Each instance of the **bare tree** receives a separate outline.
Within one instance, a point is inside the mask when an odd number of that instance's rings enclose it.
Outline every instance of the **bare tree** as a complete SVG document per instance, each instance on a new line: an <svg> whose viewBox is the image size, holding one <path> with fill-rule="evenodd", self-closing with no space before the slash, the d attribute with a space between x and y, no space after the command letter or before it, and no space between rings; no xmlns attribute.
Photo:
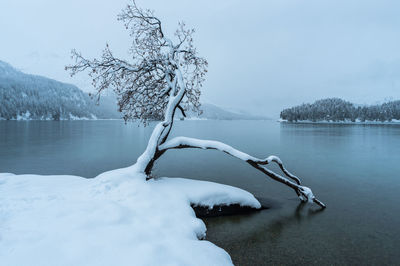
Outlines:
<svg viewBox="0 0 400 266"><path fill-rule="evenodd" d="M301 185L300 179L287 171L278 157L270 156L265 159L258 159L220 142L181 137L168 140L174 121L174 116L177 110L184 115L187 110L199 111L199 105L200 90L207 70L207 61L198 55L193 43L193 29L187 29L184 23L180 23L175 33L175 42L165 36L162 26L162 22L155 16L153 11L139 8L133 0L118 17L124 24L133 40L129 51L131 56L130 61L115 58L107 44L100 59L88 60L75 50L71 52L76 64L65 67L73 76L79 72L88 71L93 80L93 85L97 91L98 95L107 88L112 88L117 96L119 108L125 120L138 120L146 125L149 120L163 120L155 126L145 151L137 160L136 165L150 180L152 169L156 160L168 150L173 149L191 148L212 149L224 152L246 162L271 178L288 186L294 190L302 201L314 202L324 208L324 204L315 198L310 189ZM287 177L284 177L270 170L265 166L271 163L276 163Z"/></svg>

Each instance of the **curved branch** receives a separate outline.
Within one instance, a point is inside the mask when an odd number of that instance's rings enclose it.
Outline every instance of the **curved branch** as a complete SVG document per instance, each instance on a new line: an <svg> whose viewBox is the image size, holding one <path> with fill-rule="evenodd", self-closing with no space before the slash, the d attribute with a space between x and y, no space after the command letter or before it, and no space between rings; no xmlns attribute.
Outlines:
<svg viewBox="0 0 400 266"><path fill-rule="evenodd" d="M180 105L178 105L177 108L181 111L182 115L186 118L187 117L185 112L182 106Z"/></svg>
<svg viewBox="0 0 400 266"><path fill-rule="evenodd" d="M311 190L307 187L300 185L300 179L295 176L288 171L287 171L282 162L277 156L270 156L264 159L260 159L249 155L226 144L218 141L205 140L183 137L176 137L166 142L158 147L159 152L164 152L170 149L196 148L203 149L212 149L221 151L244 161L273 179L290 187L295 190L295 191L301 200L306 201L313 202L324 208L326 207L324 203L315 198ZM293 182L286 178L264 167L271 162L277 163L286 176L294 180L296 182Z"/></svg>
<svg viewBox="0 0 400 266"><path fill-rule="evenodd" d="M284 166L282 162L279 157L273 155L268 157L263 161L265 162L260 161L258 163L262 165L264 164L265 165L269 164L271 162L275 162L286 176L296 181L296 182L299 186L301 183L300 179L296 176L289 172Z"/></svg>
<svg viewBox="0 0 400 266"><path fill-rule="evenodd" d="M169 149L190 148L211 149L218 150L240 159L249 163L251 162L261 166L269 164L272 162L276 163L284 173L286 176L294 180L298 184L296 185L301 185L301 182L299 178L289 172L284 166L281 160L276 156L270 156L264 159L260 159L249 155L234 148L224 143L218 141L208 140L203 140L185 137L177 137L172 139L164 144L159 146L159 150L161 151Z"/></svg>

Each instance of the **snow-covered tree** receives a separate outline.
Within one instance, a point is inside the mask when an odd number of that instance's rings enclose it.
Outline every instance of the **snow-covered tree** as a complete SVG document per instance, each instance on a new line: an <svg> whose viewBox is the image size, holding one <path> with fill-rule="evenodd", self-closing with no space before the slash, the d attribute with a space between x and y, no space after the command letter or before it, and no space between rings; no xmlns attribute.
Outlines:
<svg viewBox="0 0 400 266"><path fill-rule="evenodd" d="M221 142L184 137L168 138L173 126L175 113L178 111L185 115L185 110L191 109L195 111L199 110L200 89L207 71L207 61L199 56L193 42L194 29L187 29L184 23L180 23L175 33L174 40L168 38L163 30L163 23L155 16L153 11L139 8L133 0L122 12L118 17L124 24L133 40L129 52L132 57L127 60L116 58L107 44L101 58L91 60L84 57L76 51L72 51L72 56L75 60L75 64L65 68L73 75L83 71L88 71L93 80L93 85L99 94L107 88L112 88L117 95L119 107L125 120L138 120L145 124L150 120L163 120L155 126L145 151L137 160L136 165L139 170L145 173L148 179L152 178L151 173L155 161L167 151L173 149L194 148L219 150L239 159L259 170L271 178L292 188L303 201L314 202L322 207L326 207L323 203L316 199L309 188L301 185L300 179L287 171L278 157L270 156L264 159L258 159ZM270 170L266 166L272 163L276 163L287 177L284 177Z"/></svg>
<svg viewBox="0 0 400 266"><path fill-rule="evenodd" d="M302 120L307 120L315 122L320 121L331 121L335 122L340 121L350 121L354 122L357 120L364 122L367 120L370 121L391 121L394 119L398 120L400 117L400 101L392 101L384 103L380 105L364 106L360 106L356 107L354 104L338 98L328 98L326 99L318 100L311 104L304 104L290 108L285 109L281 112L280 117L291 122Z"/></svg>

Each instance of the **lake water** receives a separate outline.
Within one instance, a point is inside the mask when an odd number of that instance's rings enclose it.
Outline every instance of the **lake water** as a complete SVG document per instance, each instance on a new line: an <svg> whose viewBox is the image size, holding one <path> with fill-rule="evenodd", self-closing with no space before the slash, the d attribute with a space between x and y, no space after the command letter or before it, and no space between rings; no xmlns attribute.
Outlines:
<svg viewBox="0 0 400 266"><path fill-rule="evenodd" d="M277 155L283 160L289 170L301 178L304 185L311 187L320 200L327 204L327 209L320 211L318 207L301 204L292 190L270 179L241 161L217 151L189 150L172 150L165 154L156 165L154 173L158 176L175 176L214 181L239 187L252 192L268 209L248 215L209 218L205 219L207 226L207 239L229 252L235 265L289 264L294 265L319 264L343 265L400 264L400 125L351 125L281 124L271 121L177 121L172 135L179 135L220 140L251 154L262 158L272 154ZM50 174L68 174L93 177L102 172L132 164L145 148L153 126L143 128L133 124L125 124L121 121L32 121L28 122L10 121L0 121L0 172Z"/></svg>

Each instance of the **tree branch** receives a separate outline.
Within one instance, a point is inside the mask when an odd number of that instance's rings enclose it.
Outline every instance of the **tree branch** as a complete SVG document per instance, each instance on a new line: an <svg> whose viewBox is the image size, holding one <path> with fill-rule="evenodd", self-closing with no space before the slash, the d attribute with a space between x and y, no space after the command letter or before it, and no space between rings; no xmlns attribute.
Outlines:
<svg viewBox="0 0 400 266"><path fill-rule="evenodd" d="M177 106L180 111L181 111L182 115L186 118L187 117L183 108L181 105L179 105Z"/></svg>
<svg viewBox="0 0 400 266"><path fill-rule="evenodd" d="M275 156L270 156L264 159L260 159L249 155L226 144L218 141L205 140L183 137L176 137L159 146L158 149L161 152L171 149L196 148L203 149L212 149L221 151L244 161L273 179L290 187L295 190L300 199L304 201L314 202L323 208L327 207L314 196L311 190L307 187L300 185L300 179L289 172L284 166L281 160ZM286 176L294 180L296 182L293 182L286 178L266 168L265 165L273 162L277 164Z"/></svg>

